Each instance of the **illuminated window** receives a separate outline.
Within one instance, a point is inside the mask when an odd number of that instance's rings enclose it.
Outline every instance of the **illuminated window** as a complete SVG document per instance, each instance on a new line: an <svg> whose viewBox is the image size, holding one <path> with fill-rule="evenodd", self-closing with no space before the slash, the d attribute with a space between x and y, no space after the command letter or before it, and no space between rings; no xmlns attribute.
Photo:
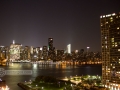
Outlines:
<svg viewBox="0 0 120 90"><path fill-rule="evenodd" d="M115 45L117 45L117 42L115 42Z"/></svg>
<svg viewBox="0 0 120 90"><path fill-rule="evenodd" d="M114 19L112 17L109 19Z"/></svg>
<svg viewBox="0 0 120 90"><path fill-rule="evenodd" d="M107 46L106 47L107 49Z"/></svg>
<svg viewBox="0 0 120 90"><path fill-rule="evenodd" d="M117 47L117 45L114 46Z"/></svg>
<svg viewBox="0 0 120 90"><path fill-rule="evenodd" d="M111 38L111 41L114 42L114 38Z"/></svg>
<svg viewBox="0 0 120 90"><path fill-rule="evenodd" d="M106 16L108 16L108 17L112 15L110 14Z"/></svg>
<svg viewBox="0 0 120 90"><path fill-rule="evenodd" d="M115 66L112 67L115 68Z"/></svg>
<svg viewBox="0 0 120 90"><path fill-rule="evenodd" d="M107 39L107 37L104 38Z"/></svg>
<svg viewBox="0 0 120 90"><path fill-rule="evenodd" d="M107 21L106 24L108 23Z"/></svg>
<svg viewBox="0 0 120 90"><path fill-rule="evenodd" d="M116 14L114 13L111 15L114 16Z"/></svg>
<svg viewBox="0 0 120 90"><path fill-rule="evenodd" d="M110 38L113 40L114 40L114 38Z"/></svg>
<svg viewBox="0 0 120 90"><path fill-rule="evenodd" d="M111 46L114 47L114 45Z"/></svg>
<svg viewBox="0 0 120 90"><path fill-rule="evenodd" d="M119 29L119 27L116 28Z"/></svg>
<svg viewBox="0 0 120 90"><path fill-rule="evenodd" d="M106 15L102 16L105 17L105 16Z"/></svg>
<svg viewBox="0 0 120 90"><path fill-rule="evenodd" d="M120 49L117 50L120 51Z"/></svg>

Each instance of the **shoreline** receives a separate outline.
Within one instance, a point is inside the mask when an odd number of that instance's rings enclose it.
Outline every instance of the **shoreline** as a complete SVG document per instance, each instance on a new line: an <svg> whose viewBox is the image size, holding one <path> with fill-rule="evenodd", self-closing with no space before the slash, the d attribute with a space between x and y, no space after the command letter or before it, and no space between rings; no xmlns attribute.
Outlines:
<svg viewBox="0 0 120 90"><path fill-rule="evenodd" d="M24 90L30 90L30 86L29 88L28 86L23 84L24 83L18 83L17 85Z"/></svg>
<svg viewBox="0 0 120 90"><path fill-rule="evenodd" d="M91 67L102 66L102 64L80 64L82 65L77 65L77 67Z"/></svg>

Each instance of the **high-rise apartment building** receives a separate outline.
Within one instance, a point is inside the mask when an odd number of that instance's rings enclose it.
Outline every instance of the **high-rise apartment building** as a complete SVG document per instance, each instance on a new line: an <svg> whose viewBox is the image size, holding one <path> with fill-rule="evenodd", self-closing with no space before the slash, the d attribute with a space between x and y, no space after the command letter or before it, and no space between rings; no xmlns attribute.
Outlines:
<svg viewBox="0 0 120 90"><path fill-rule="evenodd" d="M102 53L102 80L103 84L107 85L109 82L109 88L113 89L114 90L118 90L118 87L120 90L120 85L117 84L120 83L120 13L116 14L114 13L112 14L104 15L100 16L101 33L101 37ZM116 84L111 84L114 83Z"/></svg>

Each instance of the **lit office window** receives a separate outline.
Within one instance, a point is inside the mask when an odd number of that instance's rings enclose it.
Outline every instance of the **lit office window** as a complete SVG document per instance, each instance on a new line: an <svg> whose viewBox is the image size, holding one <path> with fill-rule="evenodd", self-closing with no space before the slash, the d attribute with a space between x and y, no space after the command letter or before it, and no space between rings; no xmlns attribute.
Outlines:
<svg viewBox="0 0 120 90"><path fill-rule="evenodd" d="M111 46L114 47L114 45Z"/></svg>
<svg viewBox="0 0 120 90"><path fill-rule="evenodd" d="M112 17L109 19L114 19Z"/></svg>
<svg viewBox="0 0 120 90"><path fill-rule="evenodd" d="M112 67L115 68L115 66Z"/></svg>
<svg viewBox="0 0 120 90"><path fill-rule="evenodd" d="M111 15L114 16L116 14L114 13Z"/></svg>
<svg viewBox="0 0 120 90"><path fill-rule="evenodd" d="M106 24L108 23L107 21Z"/></svg>
<svg viewBox="0 0 120 90"><path fill-rule="evenodd" d="M102 16L105 17L105 16L106 15Z"/></svg>
<svg viewBox="0 0 120 90"><path fill-rule="evenodd" d="M104 38L107 39L107 37Z"/></svg>
<svg viewBox="0 0 120 90"><path fill-rule="evenodd" d="M111 38L111 42L114 42L114 38Z"/></svg>
<svg viewBox="0 0 120 90"><path fill-rule="evenodd" d="M117 42L115 42L115 45L117 45Z"/></svg>
<svg viewBox="0 0 120 90"><path fill-rule="evenodd" d="M107 49L107 46L106 47Z"/></svg>
<svg viewBox="0 0 120 90"><path fill-rule="evenodd" d="M117 47L117 45L114 46Z"/></svg>

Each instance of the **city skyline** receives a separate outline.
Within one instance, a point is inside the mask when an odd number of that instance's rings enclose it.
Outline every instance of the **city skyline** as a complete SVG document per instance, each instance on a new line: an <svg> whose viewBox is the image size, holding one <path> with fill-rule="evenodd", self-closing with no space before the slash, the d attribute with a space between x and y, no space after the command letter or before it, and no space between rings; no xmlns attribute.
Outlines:
<svg viewBox="0 0 120 90"><path fill-rule="evenodd" d="M5 46L5 45L0 45L0 47L7 47L7 48L10 48L10 46L12 44L14 45L15 44L15 45L20 45L21 47L33 47L33 48L40 48L40 50L43 50L44 46L46 46L48 51L50 46L49 46L49 43L47 45L37 46L36 47L35 46L24 45L22 43L16 42L14 39L11 43L9 43L9 45ZM65 50L65 52L70 53L75 51L79 51L80 52L81 50L84 50L84 52L88 52L89 49L90 49L90 47L86 47L86 49L80 48L80 49L75 49L75 50L72 50L71 44L66 45L66 47L59 49L54 46L54 47L52 47L54 50ZM95 52L91 50L90 52ZM48 40L51 39L51 38L48 38ZM52 42L53 45L55 44ZM97 52L100 52L100 51L97 51ZM53 41L53 38L52 38ZM48 42L49 42L49 41Z"/></svg>
<svg viewBox="0 0 120 90"><path fill-rule="evenodd" d="M105 15L111 13L116 13L120 12L119 5L119 1L108 1L110 0L103 1L105 0L95 1L97 0L90 1L70 0L60 1L62 0L50 0L52 1L46 0L42 1L42 0L38 1L28 0L30 1L24 0L15 0L11 1L1 0L0 3L0 33L1 31L0 40L0 45L4 45L6 46L10 44L12 40L19 42L25 46L27 45L36 47L38 46L42 46L47 45L47 40L49 37L54 38L54 46L58 49L63 49L70 43L72 46L72 50L74 50L78 49L78 50L82 49L86 50L86 47L90 47L90 51L101 51L100 26L100 21L99 19L101 15Z"/></svg>

